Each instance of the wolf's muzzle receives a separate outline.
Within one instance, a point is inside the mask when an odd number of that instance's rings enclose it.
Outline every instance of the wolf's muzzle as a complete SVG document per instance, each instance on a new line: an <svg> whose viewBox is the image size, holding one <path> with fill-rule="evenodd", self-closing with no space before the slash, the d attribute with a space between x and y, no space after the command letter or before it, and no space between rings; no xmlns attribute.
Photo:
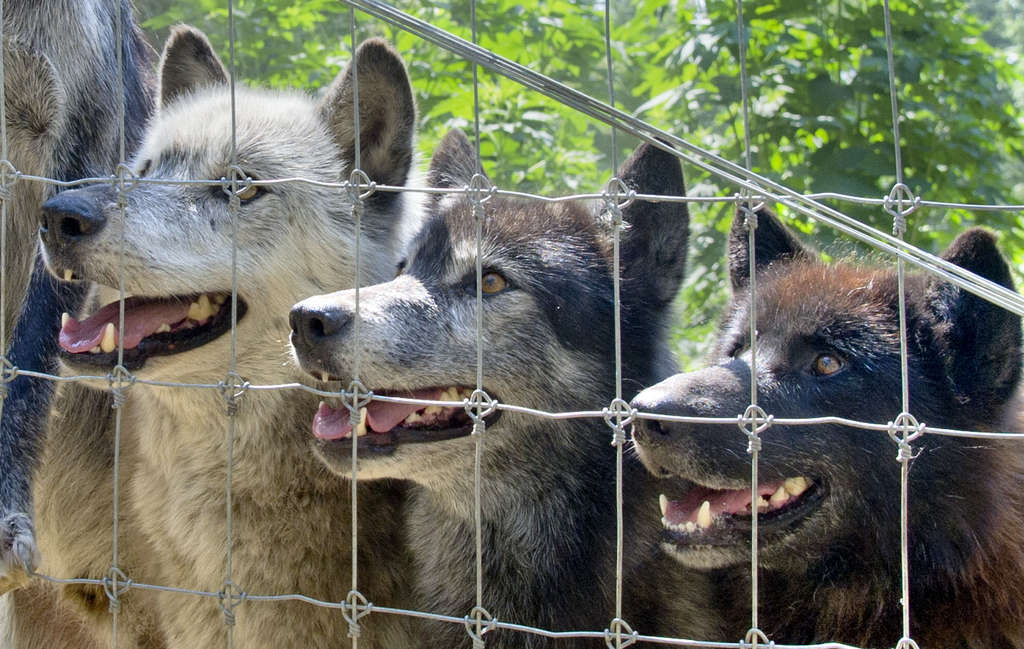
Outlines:
<svg viewBox="0 0 1024 649"><path fill-rule="evenodd" d="M308 360L323 367L347 331L354 317L354 312L336 304L325 303L317 298L311 298L295 305L289 315L291 330L291 342L304 365Z"/></svg>
<svg viewBox="0 0 1024 649"><path fill-rule="evenodd" d="M52 248L61 248L81 241L97 234L104 228L107 222L100 204L92 198L87 189L64 191L48 199L42 206L40 229L40 235L46 245Z"/></svg>

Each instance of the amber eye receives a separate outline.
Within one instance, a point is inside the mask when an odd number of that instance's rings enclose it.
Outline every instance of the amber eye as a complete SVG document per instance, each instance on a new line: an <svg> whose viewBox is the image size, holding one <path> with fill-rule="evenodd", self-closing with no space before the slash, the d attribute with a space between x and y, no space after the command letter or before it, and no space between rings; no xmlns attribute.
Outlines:
<svg viewBox="0 0 1024 649"><path fill-rule="evenodd" d="M507 283L503 276L495 272L489 272L482 275L481 280L481 289L484 294L494 294L502 291L507 287Z"/></svg>
<svg viewBox="0 0 1024 649"><path fill-rule="evenodd" d="M249 184L239 189L237 193L238 198L243 202L251 200L258 196L262 192L262 188L253 184Z"/></svg>
<svg viewBox="0 0 1024 649"><path fill-rule="evenodd" d="M834 355L825 353L818 356L815 360L813 366L814 373L821 376L826 376L834 374L843 368L843 361L838 357Z"/></svg>

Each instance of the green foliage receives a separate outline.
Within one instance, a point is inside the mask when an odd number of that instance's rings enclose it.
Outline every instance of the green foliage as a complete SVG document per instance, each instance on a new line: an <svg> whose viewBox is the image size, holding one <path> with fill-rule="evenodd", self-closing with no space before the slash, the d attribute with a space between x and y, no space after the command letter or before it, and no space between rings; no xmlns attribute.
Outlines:
<svg viewBox="0 0 1024 649"><path fill-rule="evenodd" d="M834 192L880 198L893 186L896 170L882 4L863 0L763 0L745 5L752 169L802 192ZM906 182L917 195L933 200L973 203L1024 203L1024 74L1019 0L998 0L974 7L964 0L934 0L927 3L891 1L902 158ZM613 0L611 37L616 105L732 161L744 160L737 29L734 2ZM598 190L612 173L609 129L522 87L481 69L479 90L481 150L485 167L498 186L549 194ZM239 77L254 83L314 90L329 82L350 56L349 9L335 0L235 0L236 61ZM476 7L480 44L601 100L607 100L603 4L563 0L529 3L494 0ZM450 127L473 132L472 66L412 36L357 13L359 39L379 34L390 39L407 60L420 108L420 145L423 160ZM696 362L726 297L724 240L733 213L728 204L692 205L691 271L681 296L676 340L683 362ZM913 214L907 239L928 250L939 251L964 227L979 222L1002 233L1002 245L1019 269L1024 268L1024 217L1019 213L928 209ZM227 11L224 0L140 0L138 10L158 46L169 25L183 20L201 27L228 60ZM469 0L425 4L398 2L398 7L464 38L470 38ZM697 169L687 168L688 187L694 195L729 195L737 190ZM818 245L840 253L856 246L811 222L793 220ZM885 231L892 220L882 209L837 201L834 206ZM615 158L622 161L637 141L620 135Z"/></svg>

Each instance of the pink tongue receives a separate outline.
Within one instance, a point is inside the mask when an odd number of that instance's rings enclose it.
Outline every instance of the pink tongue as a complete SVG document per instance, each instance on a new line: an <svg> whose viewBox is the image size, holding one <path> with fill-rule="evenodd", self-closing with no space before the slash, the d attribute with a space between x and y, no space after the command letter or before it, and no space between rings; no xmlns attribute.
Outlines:
<svg viewBox="0 0 1024 649"><path fill-rule="evenodd" d="M143 338L153 334L163 324L175 324L188 316L189 303L178 300L151 300L128 298L125 302L124 345L126 349L135 348ZM80 322L70 317L60 331L59 342L61 348L70 353L84 353L100 344L106 325L112 322L117 332L120 307L117 301L105 306L93 315Z"/></svg>
<svg viewBox="0 0 1024 649"><path fill-rule="evenodd" d="M714 490L696 487L682 499L669 501L665 517L670 522L674 524L682 524L688 522L696 522L700 507L706 499L709 503L711 516L716 516L723 513L746 515L750 515L751 493L750 489L728 490ZM761 484L758 488L759 496L771 496L778 488L779 484Z"/></svg>
<svg viewBox="0 0 1024 649"><path fill-rule="evenodd" d="M352 427L350 423L349 410L344 406L335 408L323 402L315 415L312 428L315 436L320 439L330 440L341 439L351 436ZM391 430L411 414L425 407L421 405L376 401L372 401L367 407L367 426L376 433L385 433ZM439 400L443 390L436 388L392 396L430 400Z"/></svg>

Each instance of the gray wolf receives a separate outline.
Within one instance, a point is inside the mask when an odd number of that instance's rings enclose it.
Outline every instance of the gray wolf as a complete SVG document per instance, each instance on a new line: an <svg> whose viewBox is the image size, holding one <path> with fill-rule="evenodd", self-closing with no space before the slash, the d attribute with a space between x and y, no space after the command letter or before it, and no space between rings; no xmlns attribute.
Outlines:
<svg viewBox="0 0 1024 649"><path fill-rule="evenodd" d="M507 410L488 416L482 451L481 517L483 541L483 605L498 620L563 631L606 628L614 616L615 496L616 455L609 426L601 418L552 421ZM593 410L608 405L614 397L612 216L596 215L580 203L543 204L492 197L482 226L483 390L499 402L555 411ZM353 438L359 446L359 479L404 478L416 483L405 514L406 535L414 558L417 608L458 617L469 614L475 603L474 540L474 437L464 408L406 406L372 400L354 433L346 409L325 401L314 416L317 455L338 475L349 475ZM361 381L376 394L460 402L476 386L476 226L470 199L460 193L434 197L428 221L413 242L394 280L360 290ZM624 390L629 394L672 370L663 332L685 268L688 216L685 203L635 201L622 210L622 329ZM355 296L352 290L304 299L291 311L292 341L298 363L314 377L347 385L353 379ZM676 156L643 144L619 170L619 177L638 193L678 195L685 191ZM454 130L443 139L431 160L428 181L431 186L457 188L469 185L475 169L474 151L463 133ZM595 646L579 640L552 640L524 633L495 631L485 636L488 647ZM432 625L421 632L441 647L471 646L463 625ZM632 605L626 620L635 626L654 613L639 604L642 588L624 599ZM642 542L631 539L630 561L648 555ZM643 475L627 461L627 481Z"/></svg>
<svg viewBox="0 0 1024 649"><path fill-rule="evenodd" d="M118 355L103 338L116 316L122 234L126 271L125 364L140 379L215 384L227 377L230 345L231 217L224 187L138 183L127 195L123 221L113 186L95 186L63 192L45 203L41 231L45 264L58 277L67 270L97 286L84 309L67 317L60 334L62 372L94 375L112 370ZM225 589L226 402L218 390L169 389L137 384L126 390L122 413L121 567L132 580L214 592ZM350 488L327 472L308 452L308 415L317 398L297 391L249 391L238 402L233 460L233 583L246 594L301 594L327 601L343 601L351 585ZM357 50L361 132L353 133L352 67L342 71L319 102L304 95L237 87L237 160L246 175L254 179L301 177L324 182L346 179L353 166L354 139L361 138L363 170L377 183L405 185L413 163L414 102L404 64L389 44L371 39ZM302 296L354 284L355 228L346 191L298 182L271 186L243 185L238 194L237 374L254 383L291 383L302 375L287 362L288 309ZM85 413L90 434L81 431L76 392L62 388L57 396L34 492L43 573L95 577L109 573L112 430L109 391L96 411ZM230 177L231 115L228 75L202 32L181 26L169 38L160 60L158 106L131 164L138 177L177 180ZM227 628L217 599L133 590L123 596L121 634L140 646L160 641L173 648L224 647ZM235 609L234 641L245 647L325 647L347 643L348 625L338 611L297 602L244 602ZM360 490L360 503L375 515L361 517L360 590L375 603L394 603L404 578L402 545L393 522L402 503L402 485L379 481ZM394 270L399 229L415 207L407 196L378 192L364 202L362 278L378 282ZM98 587L65 588L65 599L101 638L110 626L106 597ZM364 622L361 639L366 646L402 646L404 620L382 616ZM132 628L127 606L159 611L158 629Z"/></svg>
<svg viewBox="0 0 1024 649"><path fill-rule="evenodd" d="M831 424L807 427L773 425L763 432L759 466L760 598L762 627L775 642L800 643L837 641L870 647L892 647L902 635L900 600L900 473L896 444L884 433ZM756 232L758 404L775 417L835 416L881 424L895 420L902 410L896 270L852 262L825 264L767 211L760 213ZM925 435L914 440L909 487L911 635L923 647L1024 647L1024 559L1021 555L1024 506L1019 487L1024 455L1020 442ZM746 437L734 428L641 420L634 433L635 448L650 472L666 479L662 508L663 547L682 571L701 570L712 576L730 637L742 636L749 623L750 468ZM919 422L938 427L988 431L1020 431L1021 318L935 277L911 274L906 279L910 411ZM747 230L738 217L731 232L729 259L734 295L707 368L670 378L641 392L631 404L641 412L731 418L744 412L750 398L749 284ZM1013 286L1010 270L989 233L974 228L961 234L943 254L945 259L1009 288Z"/></svg>
<svg viewBox="0 0 1024 649"><path fill-rule="evenodd" d="M139 143L142 125L151 111L151 51L133 22L130 1L120 1L121 41L117 39L118 4L103 0L50 3L17 1L5 3L3 20L8 159L19 172L67 181L79 178L112 174L120 156L119 108L125 115L124 141L129 152ZM84 285L54 280L37 259L40 204L56 190L52 186L20 179L9 186L7 205L7 255L3 287L5 333L3 343L10 364L22 370L55 372L56 338L61 312L75 309L84 296ZM7 390L0 427L0 593L24 584L37 556L31 521L31 478L37 459L54 384L20 375L3 387ZM40 620L18 618L35 629L41 646L83 645L75 624L62 619L60 612L48 604ZM6 598L50 603L52 592L35 586ZM118 92L117 50L122 52L123 95ZM9 633L0 618L0 641Z"/></svg>

